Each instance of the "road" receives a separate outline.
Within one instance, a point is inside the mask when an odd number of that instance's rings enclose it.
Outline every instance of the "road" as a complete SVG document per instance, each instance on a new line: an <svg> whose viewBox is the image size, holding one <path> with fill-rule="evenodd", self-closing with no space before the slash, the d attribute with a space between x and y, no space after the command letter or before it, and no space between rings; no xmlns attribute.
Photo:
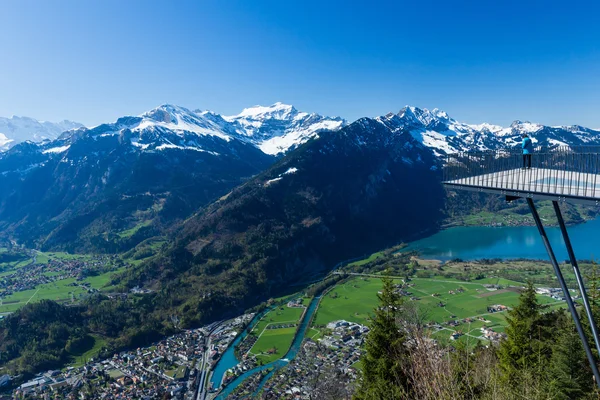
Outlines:
<svg viewBox="0 0 600 400"><path fill-rule="evenodd" d="M199 369L197 368L200 374L199 383L197 393L196 400L205 400L208 393L206 389L209 371L208 366L210 351L210 347L211 343L210 340L211 336L219 327L222 322L220 322L213 325L208 333L207 338L207 343L206 345L207 349L203 354Z"/></svg>
<svg viewBox="0 0 600 400"><path fill-rule="evenodd" d="M380 275L373 274L355 273L334 271L333 270L332 274L339 275L343 275L360 276L377 278L382 279L380 278L386 277L394 279L399 279L403 280L407 277L403 276Z"/></svg>

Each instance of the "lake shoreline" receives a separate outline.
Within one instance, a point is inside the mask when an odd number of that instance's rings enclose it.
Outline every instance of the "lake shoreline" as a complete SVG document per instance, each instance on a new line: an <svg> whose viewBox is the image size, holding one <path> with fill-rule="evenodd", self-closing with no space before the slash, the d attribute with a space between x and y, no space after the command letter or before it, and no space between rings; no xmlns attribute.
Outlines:
<svg viewBox="0 0 600 400"><path fill-rule="evenodd" d="M487 259L516 260L520 259L545 261L549 258L535 226L524 225L522 226L448 226L429 237L408 243L404 251L415 251L419 253L419 258L444 262L454 259L460 259L468 261ZM600 254L600 243L595 239L600 231L600 217L569 226L569 233L577 258L583 260L590 260L594 258L594 254ZM557 226L548 225L546 230L557 257L560 262L568 258L560 230Z"/></svg>

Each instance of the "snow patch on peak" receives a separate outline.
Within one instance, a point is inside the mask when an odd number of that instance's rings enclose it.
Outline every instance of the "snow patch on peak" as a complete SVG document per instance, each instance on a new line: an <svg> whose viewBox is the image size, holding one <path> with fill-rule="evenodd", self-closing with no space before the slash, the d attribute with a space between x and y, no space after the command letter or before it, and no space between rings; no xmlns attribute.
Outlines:
<svg viewBox="0 0 600 400"><path fill-rule="evenodd" d="M41 152L44 154L51 153L60 153L64 152L70 148L70 145L65 145L67 146L61 146L47 149Z"/></svg>
<svg viewBox="0 0 600 400"><path fill-rule="evenodd" d="M510 126L517 129L522 132L527 133L533 133L538 131L542 129L543 127L544 126L538 124L527 122L516 121Z"/></svg>
<svg viewBox="0 0 600 400"><path fill-rule="evenodd" d="M297 112L294 106L278 102L270 106L261 106L259 105L243 109L241 113L235 116L225 117L225 119L232 120L243 118L254 119L271 119L286 120L294 117Z"/></svg>

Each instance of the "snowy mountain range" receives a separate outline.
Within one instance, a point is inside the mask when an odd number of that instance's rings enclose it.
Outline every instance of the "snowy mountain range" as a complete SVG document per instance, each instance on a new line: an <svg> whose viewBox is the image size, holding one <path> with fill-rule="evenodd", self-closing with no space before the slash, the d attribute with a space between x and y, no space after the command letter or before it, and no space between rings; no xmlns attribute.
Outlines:
<svg viewBox="0 0 600 400"><path fill-rule="evenodd" d="M0 151L6 150L16 144L26 141L40 142L46 140L53 140L59 137L62 132L73 129L83 127L83 125L78 123L66 120L56 123L44 121L38 121L33 118L14 116L10 118L0 117Z"/></svg>
<svg viewBox="0 0 600 400"><path fill-rule="evenodd" d="M390 181L392 175L404 173L412 168L432 168L438 157L458 151L485 150L518 146L522 132L528 132L536 144L548 146L569 145L600 145L600 131L575 126L553 127L518 121L506 128L489 124L472 125L456 121L443 111L405 107L399 112L373 118L362 118L350 124L341 118L333 118L299 111L290 105L277 103L267 107L257 106L245 109L238 115L228 116L166 104L137 116L125 116L114 122L87 128L68 122L50 125L23 118L32 129L11 129L11 139L3 139L8 150L0 152L0 232L45 248L58 248L71 251L125 251L220 198L225 197L232 189L258 177L269 176L261 185L275 187L292 178L306 179L305 185L322 178L316 172L307 177L303 171L318 160L318 171L335 170L357 177L363 167L374 183ZM130 229L150 219L154 224L127 241L114 232ZM360 188L363 197L368 198L374 191L371 184ZM287 165L286 169L270 176L267 169ZM370 165L359 155L368 153ZM42 140L58 135L64 128L68 129L52 140ZM299 151L293 150L307 141Z"/></svg>
<svg viewBox="0 0 600 400"><path fill-rule="evenodd" d="M348 123L340 117L331 118L312 113L300 112L290 105L276 103L268 107L257 106L244 109L239 115L225 116L209 111L192 111L186 108L168 104L162 105L139 116L119 118L115 123L103 124L89 129L85 128L71 129L60 136L56 141L44 146L43 152L58 153L65 152L73 141L85 136L98 138L115 135L120 135L141 151L158 151L167 149L188 150L211 153L216 156L227 151L227 143L234 141L260 149L264 153L270 155L280 155L317 136L320 132L336 130Z"/></svg>
<svg viewBox="0 0 600 400"><path fill-rule="evenodd" d="M532 139L535 145L548 147L588 145L600 145L600 131L575 125L571 126L549 126L516 120L508 127L503 127L486 123L476 125L459 122L449 116L446 112L436 109L430 110L406 106L397 114L391 113L375 119L395 131L408 131L416 139L433 150L435 154L439 156L460 151L489 150L518 146L522 140L521 135L526 132Z"/></svg>
<svg viewBox="0 0 600 400"><path fill-rule="evenodd" d="M282 155L326 131L335 131L349 123L340 117L329 117L298 111L295 107L278 102L270 106L256 106L244 109L239 115L225 116L210 111L194 110L168 104L162 105L139 116L119 118L115 123L104 124L88 129L75 122L65 121L58 123L42 122L25 117L0 118L0 151L6 150L18 143L29 140L35 142L51 140L40 147L43 152L61 153L67 150L71 142L83 136L100 137L112 135L125 135L132 145L142 151L152 151L172 149L206 152L216 155L225 150L223 146L233 140L256 147L266 154L276 156ZM439 109L428 110L406 105L398 114L390 113L374 119L394 131L408 131L416 139L434 151L438 156L459 151L486 150L518 146L522 133L528 133L536 145L548 146L600 144L600 131L579 126L547 126L531 122L515 121L508 127L489 124L470 124L458 121Z"/></svg>

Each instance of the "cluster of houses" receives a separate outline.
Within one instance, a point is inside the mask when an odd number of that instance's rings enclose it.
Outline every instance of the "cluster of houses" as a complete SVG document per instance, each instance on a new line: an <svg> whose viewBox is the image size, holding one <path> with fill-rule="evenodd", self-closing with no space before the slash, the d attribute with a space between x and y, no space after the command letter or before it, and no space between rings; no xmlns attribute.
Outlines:
<svg viewBox="0 0 600 400"><path fill-rule="evenodd" d="M336 379L344 378L350 381L357 379L357 373L354 364L359 361L362 353L361 346L366 334L369 330L367 326L341 320L329 323L327 327L332 333L320 339L316 342L310 339L305 340L300 351L294 360L264 385L265 398L284 399L309 398L314 389L315 371L335 370L338 374ZM246 398L242 396L238 398Z"/></svg>
<svg viewBox="0 0 600 400"><path fill-rule="evenodd" d="M341 349L348 346L357 347L361 346L367 333L368 333L369 329L368 327L355 323L350 322L343 320L337 320L339 321L334 321L327 324L327 328L332 331L330 335L325 336L318 341L325 346L332 349Z"/></svg>
<svg viewBox="0 0 600 400"><path fill-rule="evenodd" d="M91 360L81 367L69 367L63 371L47 371L22 384L13 391L13 398L32 399L45 399L56 398L73 400L87 398L109 400L173 398L190 400L195 398L196 390L199 384L200 370L206 361L207 368L211 369L234 338L239 330L243 329L252 318L254 314L247 314L233 320L222 323L215 323L199 329L187 330L158 342L151 346L115 354L112 358L103 360ZM0 386L10 383L10 376L2 376L0 380Z"/></svg>
<svg viewBox="0 0 600 400"><path fill-rule="evenodd" d="M86 272L91 269L105 269L115 256L96 256L91 259L82 259L62 260L54 259L44 263L31 263L15 270L11 273L0 278L0 298L9 296L17 292L33 289L40 285L50 283L69 278L74 278L79 281L86 277ZM73 286L81 286L81 283L73 283ZM84 289L92 289L88 287Z"/></svg>
<svg viewBox="0 0 600 400"><path fill-rule="evenodd" d="M506 337L506 333L496 332L491 328L484 326L481 329L484 338L492 342L497 342Z"/></svg>
<svg viewBox="0 0 600 400"><path fill-rule="evenodd" d="M548 296L556 300L563 301L565 301L565 298L561 288L560 288L539 287L535 289L537 294L544 295ZM571 296L571 297L574 301L579 299L579 295L576 294Z"/></svg>
<svg viewBox="0 0 600 400"><path fill-rule="evenodd" d="M206 338L202 330L198 329L177 334L157 343L151 347L115 354L112 358L100 361L92 361L79 368L70 367L63 371L48 371L22 384L13 394L24 398L48 398L50 394L64 398L76 398L78 393L86 393L94 398L107 399L157 398L163 396L178 397L192 387L197 373L191 366L196 359L202 359L206 346Z"/></svg>
<svg viewBox="0 0 600 400"><path fill-rule="evenodd" d="M487 311L490 313L500 312L507 311L509 308L506 306L501 304L497 304L495 305L491 305L487 307Z"/></svg>
<svg viewBox="0 0 600 400"><path fill-rule="evenodd" d="M299 297L292 300L291 300L287 303L287 307L294 308L305 308L305 307L302 302L302 297Z"/></svg>

